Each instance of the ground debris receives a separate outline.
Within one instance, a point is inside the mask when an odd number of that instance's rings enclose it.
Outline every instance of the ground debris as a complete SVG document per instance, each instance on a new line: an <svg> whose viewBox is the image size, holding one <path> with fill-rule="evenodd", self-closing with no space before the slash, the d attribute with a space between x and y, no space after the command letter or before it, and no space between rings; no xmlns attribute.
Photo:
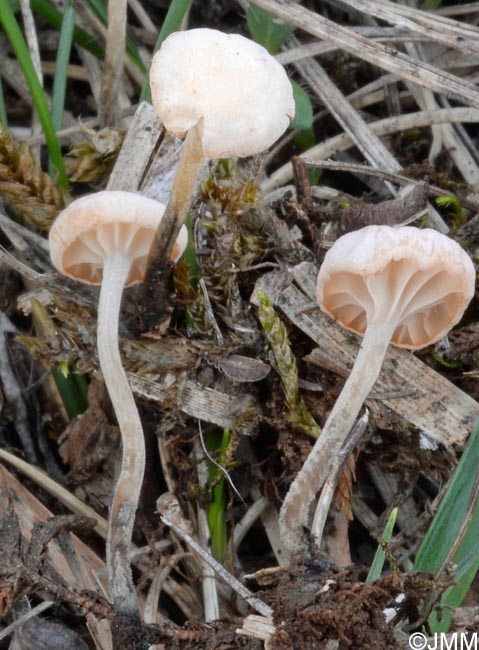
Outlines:
<svg viewBox="0 0 479 650"><path fill-rule="evenodd" d="M58 440L60 457L71 468L66 478L74 483L83 482L95 476L100 465L113 453L118 446L119 434L116 426L110 425L108 416L109 406L106 394L106 390L103 383L93 380L89 386L88 393L88 408L84 413L71 421Z"/></svg>
<svg viewBox="0 0 479 650"><path fill-rule="evenodd" d="M324 567L319 570L311 566L307 568L303 566L282 574L273 602L277 632L272 641L272 647L276 650L292 650L296 648L323 649L326 642L338 641L337 650L394 650L399 647L394 631L398 618L388 624L383 610L391 606L400 594L405 594L403 610L408 602L413 618L417 613L417 598L411 599L408 590L407 576L394 574L381 578L372 584L365 584L366 571L356 566L324 575ZM427 575L427 584L431 584L431 577Z"/></svg>
<svg viewBox="0 0 479 650"><path fill-rule="evenodd" d="M81 124L82 130L88 141L76 144L72 147L66 160L66 165L69 177L73 182L106 184L122 144L125 132L121 129L106 127L98 131L92 130Z"/></svg>
<svg viewBox="0 0 479 650"><path fill-rule="evenodd" d="M65 624L36 617L23 624L16 630L14 638L9 650L29 650L34 647L37 650L88 650L88 647L77 632L70 628Z"/></svg>
<svg viewBox="0 0 479 650"><path fill-rule="evenodd" d="M37 595L48 594L49 598L59 602L65 602L84 611L93 613L100 618L111 617L111 609L99 594L85 590L77 590L63 584L61 578L55 574L50 575L45 562L48 543L61 532L79 531L88 532L94 525L94 520L83 516L71 515L62 515L53 517L33 526L30 543L26 545L21 536L19 522L4 478L0 471L0 616L6 616L18 599L26 595Z"/></svg>

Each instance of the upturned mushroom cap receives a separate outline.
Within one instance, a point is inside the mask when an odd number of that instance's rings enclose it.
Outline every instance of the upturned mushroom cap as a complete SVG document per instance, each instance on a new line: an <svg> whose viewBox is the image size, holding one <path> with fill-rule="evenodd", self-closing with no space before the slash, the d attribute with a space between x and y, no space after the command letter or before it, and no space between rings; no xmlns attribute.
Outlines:
<svg viewBox="0 0 479 650"><path fill-rule="evenodd" d="M455 241L431 229L419 229L412 227L369 226L340 237L326 254L317 279L317 297L320 307L346 328L362 335L372 320L396 323L391 342L400 347L419 349L441 339L461 318L474 293L476 271L471 259Z"/></svg>
<svg viewBox="0 0 479 650"><path fill-rule="evenodd" d="M50 231L49 239L51 259L55 267L64 275L83 282L96 285L101 284L104 261L110 255L120 253L132 258L131 269L125 287L143 281L149 250L155 233L165 208L163 204L154 200L132 192L116 191L102 191L95 194L84 196L74 201L58 215ZM187 245L187 232L183 225L172 254L172 260L178 260Z"/></svg>
<svg viewBox="0 0 479 650"><path fill-rule="evenodd" d="M211 29L202 28L173 33L164 42L153 58L150 75L153 106L166 129L181 137L203 117L203 143L204 156L218 158L250 156L263 151L273 144L287 128L295 112L292 88L284 69L263 47L237 34L227 34Z"/></svg>

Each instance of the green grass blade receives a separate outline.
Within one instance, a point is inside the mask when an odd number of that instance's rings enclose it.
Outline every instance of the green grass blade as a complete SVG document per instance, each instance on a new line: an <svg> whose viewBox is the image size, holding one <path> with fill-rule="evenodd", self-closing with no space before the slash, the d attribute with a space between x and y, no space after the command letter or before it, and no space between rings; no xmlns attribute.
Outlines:
<svg viewBox="0 0 479 650"><path fill-rule="evenodd" d="M295 27L278 21L277 17L269 12L253 4L249 4L246 17L248 28L253 39L268 50L272 54L276 54L291 35L295 31Z"/></svg>
<svg viewBox="0 0 479 650"><path fill-rule="evenodd" d="M471 505L471 499L479 463L479 420L470 437L459 462L453 474L446 492L428 530L419 550L412 571L428 571L435 574L445 561L454 545ZM455 577L455 585L446 591L441 602L446 606L456 607L461 603L471 584L479 567L479 546L477 542L479 535L479 504L476 503L466 532L452 560L457 567ZM443 612L441 622L434 613L429 620L433 632L448 631L453 612L446 607Z"/></svg>
<svg viewBox="0 0 479 650"><path fill-rule="evenodd" d="M55 74L53 84L51 116L54 128L60 131L62 124L67 81L68 75L68 66L70 58L76 12L70 0L67 0L60 33L56 61Z"/></svg>
<svg viewBox="0 0 479 650"><path fill-rule="evenodd" d="M172 33L179 30L183 19L190 5L192 0L172 0L166 16L154 47L154 53L158 50L165 39ZM147 77L141 93L140 101L151 101L151 95L149 82L149 78Z"/></svg>
<svg viewBox="0 0 479 650"><path fill-rule="evenodd" d="M226 510L226 503L225 480L222 472L220 468L210 461L208 461L209 471L209 487L212 488L212 501L207 505L206 509L211 541L211 550L213 557L219 561L223 559L227 546L227 533L225 512ZM206 446L209 452L215 452L219 450L217 461L222 466L227 451L230 439L230 431L226 429L222 431L221 439L218 439L218 431L213 431L209 432L206 437Z"/></svg>
<svg viewBox="0 0 479 650"><path fill-rule="evenodd" d="M32 62L29 51L22 33L8 2L0 2L0 21L3 26L18 61L22 69L30 91L35 109L39 117L47 143L50 159L58 175L58 183L68 188L68 182L60 146L52 121L46 98Z"/></svg>
<svg viewBox="0 0 479 650"><path fill-rule="evenodd" d="M297 83L291 80L295 105L295 116L290 125L291 129L306 130L311 129L313 125L313 109L310 97L302 87Z"/></svg>
<svg viewBox="0 0 479 650"><path fill-rule="evenodd" d="M67 0L62 25L60 32L53 85L51 115L53 126L56 131L60 130L62 127L66 90L66 86L68 77L68 67L70 58L76 12L70 0Z"/></svg>
<svg viewBox="0 0 479 650"><path fill-rule="evenodd" d="M85 411L88 405L89 404L80 390L74 374L70 372L67 377L59 368L52 368L51 371L66 411L69 418L72 419Z"/></svg>
<svg viewBox="0 0 479 650"><path fill-rule="evenodd" d="M442 4L442 0L425 0L421 7L422 10L433 10L439 8Z"/></svg>
<svg viewBox="0 0 479 650"><path fill-rule="evenodd" d="M366 579L366 583L371 584L380 578L386 558L385 551L382 544L380 544L377 549L372 563ZM390 514L380 541L381 542L387 543L391 538L396 521L398 510L398 508L393 508Z"/></svg>
<svg viewBox="0 0 479 650"><path fill-rule="evenodd" d="M459 463L454 472L446 492L418 551L413 569L415 571L428 571L434 573L439 569L455 541L468 507L470 494L479 462L479 422L475 427L465 448Z"/></svg>
<svg viewBox="0 0 479 650"><path fill-rule="evenodd" d="M430 628L432 633L448 632L450 627L453 615L455 609L461 605L470 588L473 581L479 569L479 554L477 542L479 531L479 511L477 508L467 533L454 558L453 563L458 565L454 577L454 584L442 595L441 602L442 607L439 615L435 610L430 616L428 620Z"/></svg>
<svg viewBox="0 0 479 650"><path fill-rule="evenodd" d="M80 414L87 408L88 404L86 380L78 380L74 372L72 373L66 361L62 361L50 369L64 406L69 418L73 418ZM32 303L32 315L34 328L37 336L49 338L56 335L56 331L55 326L45 306L33 298Z"/></svg>

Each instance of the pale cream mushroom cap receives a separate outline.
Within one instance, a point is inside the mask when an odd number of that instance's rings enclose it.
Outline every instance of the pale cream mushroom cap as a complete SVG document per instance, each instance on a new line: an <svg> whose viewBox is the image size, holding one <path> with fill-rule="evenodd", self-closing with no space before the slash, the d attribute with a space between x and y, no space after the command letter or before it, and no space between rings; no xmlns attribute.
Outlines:
<svg viewBox="0 0 479 650"><path fill-rule="evenodd" d="M200 28L181 32L175 32L166 39L153 59L150 72L150 80L153 104L158 115L167 130L181 137L203 117L204 121L202 143L205 157L221 158L249 156L262 152L271 146L287 128L295 113L295 106L291 84L284 69L263 47L240 35L224 33L213 29Z"/></svg>
<svg viewBox="0 0 479 650"><path fill-rule="evenodd" d="M319 272L317 283L317 297L320 307L346 328L362 335L372 320L397 321L391 342L400 347L418 349L439 340L460 320L474 293L476 272L471 259L454 240L431 229L419 229L412 227L369 226L340 237L327 253Z"/></svg>
<svg viewBox="0 0 479 650"><path fill-rule="evenodd" d="M83 282L96 285L101 284L105 259L110 255L120 253L132 258L131 269L125 287L143 281L148 255L156 230L166 207L157 201L132 192L106 190L77 199L59 214L50 231L49 240L51 258L54 265L64 275ZM187 231L183 225L172 254L172 258L175 262L182 255L187 243Z"/></svg>

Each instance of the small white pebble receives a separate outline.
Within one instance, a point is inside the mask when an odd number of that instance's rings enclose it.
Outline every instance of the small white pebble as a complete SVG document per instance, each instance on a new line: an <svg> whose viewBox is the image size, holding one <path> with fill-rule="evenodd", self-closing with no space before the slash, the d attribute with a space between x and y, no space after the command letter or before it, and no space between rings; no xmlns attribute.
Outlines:
<svg viewBox="0 0 479 650"><path fill-rule="evenodd" d="M385 623L389 623L394 619L397 614L397 612L395 608L387 608L383 610L383 613L385 617Z"/></svg>
<svg viewBox="0 0 479 650"><path fill-rule="evenodd" d="M330 590L329 589L331 585L336 584L336 581L328 579L324 585L320 590L319 593L325 593Z"/></svg>

